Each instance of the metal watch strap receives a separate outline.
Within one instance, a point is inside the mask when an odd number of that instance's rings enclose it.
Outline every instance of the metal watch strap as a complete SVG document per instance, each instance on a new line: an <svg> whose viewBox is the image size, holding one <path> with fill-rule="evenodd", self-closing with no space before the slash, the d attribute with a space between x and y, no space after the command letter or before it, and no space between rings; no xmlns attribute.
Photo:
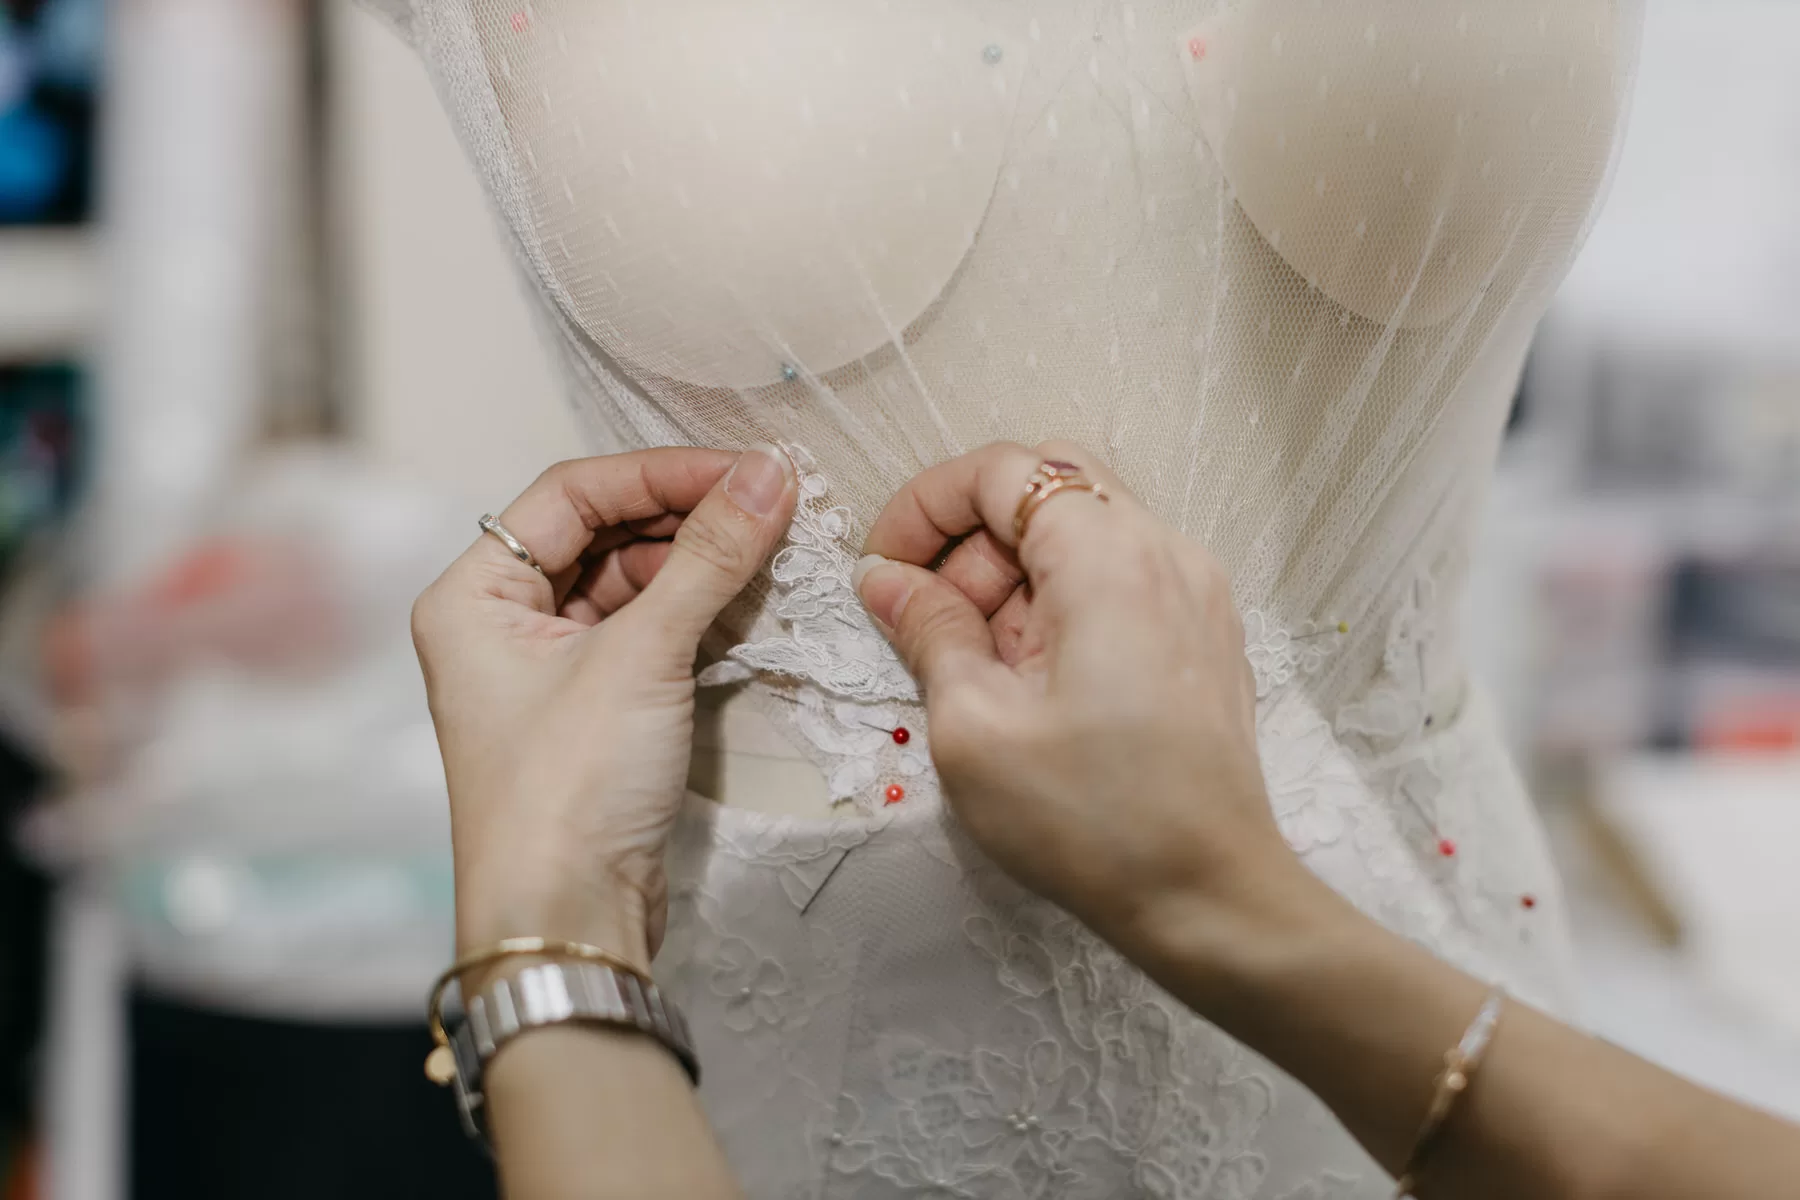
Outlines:
<svg viewBox="0 0 1800 1200"><path fill-rule="evenodd" d="M672 1002L664 998L654 983L599 962L539 962L501 977L464 1002L462 1019L450 1023L447 1030L455 1062L454 1087L463 1124L470 1137L487 1140L482 1082L484 1068L501 1047L520 1034L536 1028L574 1022L600 1024L644 1032L663 1044L678 1060L697 1086L700 1069L687 1022Z"/></svg>

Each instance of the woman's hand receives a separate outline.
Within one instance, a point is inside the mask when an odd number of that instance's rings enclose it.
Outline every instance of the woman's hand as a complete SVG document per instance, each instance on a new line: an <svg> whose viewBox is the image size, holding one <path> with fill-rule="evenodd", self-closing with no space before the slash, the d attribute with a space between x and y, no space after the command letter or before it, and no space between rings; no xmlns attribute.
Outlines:
<svg viewBox="0 0 1800 1200"><path fill-rule="evenodd" d="M1165 899L1178 898L1185 913L1202 897L1209 914L1244 925L1264 915L1251 900L1272 894L1311 896L1318 886L1285 845L1268 806L1255 737L1254 686L1227 576L1211 555L1152 516L1090 453L1055 442L1034 450L1011 444L992 445L920 474L893 499L872 528L856 580L860 595L926 689L932 748L948 797L969 833L1000 866L1126 950L1145 952L1143 924ZM1065 491L1041 502L1020 545L1013 545L1013 520L1027 479L1045 459L1071 461L1110 494L1110 504L1082 491ZM937 572L924 569L960 538Z"/></svg>
<svg viewBox="0 0 1800 1200"><path fill-rule="evenodd" d="M541 936L599 944L645 969L661 938L666 907L663 849L684 795L693 724L693 664L702 634L765 560L790 521L796 497L793 467L780 451L767 446L738 455L713 450L667 449L566 462L551 468L501 514L502 523L536 556L544 575L517 560L497 538L483 535L417 600L412 625L450 786L459 940L464 949L512 936Z"/></svg>

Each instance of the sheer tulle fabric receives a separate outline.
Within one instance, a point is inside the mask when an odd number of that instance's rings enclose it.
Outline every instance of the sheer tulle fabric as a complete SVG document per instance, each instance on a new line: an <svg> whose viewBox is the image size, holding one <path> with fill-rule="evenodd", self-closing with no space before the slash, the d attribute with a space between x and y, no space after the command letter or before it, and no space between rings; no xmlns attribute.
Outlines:
<svg viewBox="0 0 1800 1200"><path fill-rule="evenodd" d="M959 839L939 808L916 690L848 592L861 531L897 486L921 468L992 440L1076 439L1103 454L1147 504L1223 558L1247 615L1265 762L1283 830L1313 868L1387 923L1546 1004L1560 998L1564 947L1555 885L1526 799L1460 669L1454 624L1468 537L1534 325L1590 223L1620 135L1639 12L1613 0L1423 5L1397 0L620 0L380 0L431 67L514 244L597 448L779 441L802 463L805 501L787 550L723 626L709 683L748 683L828 774L842 821L781 821L697 804L685 829L668 975L689 994L708 1060L708 1103L756 1196L1378 1196L1381 1177L1317 1105L1266 1065L1178 1009L1065 917L1014 892ZM899 811L880 802L897 779L910 797Z"/></svg>

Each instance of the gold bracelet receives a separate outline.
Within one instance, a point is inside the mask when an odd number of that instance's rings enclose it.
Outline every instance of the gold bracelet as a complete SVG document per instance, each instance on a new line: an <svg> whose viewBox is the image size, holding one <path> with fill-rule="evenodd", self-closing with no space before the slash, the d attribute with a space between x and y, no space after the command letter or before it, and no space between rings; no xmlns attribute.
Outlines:
<svg viewBox="0 0 1800 1200"><path fill-rule="evenodd" d="M631 975L647 983L648 979L641 970L615 954L588 944L537 937L517 937L505 939L457 958L433 983L428 1004L428 1023L435 1046L426 1060L425 1072L434 1082L445 1083L455 1071L450 1041L442 1019L442 1002L449 985L470 970L512 957L536 956L577 959L601 963Z"/></svg>
<svg viewBox="0 0 1800 1200"><path fill-rule="evenodd" d="M1440 1135L1457 1101L1469 1085L1482 1062L1502 1014L1506 997L1505 990L1497 984L1489 993L1481 1009L1456 1046L1445 1053L1445 1068L1437 1078L1430 1107L1396 1185L1393 1200L1407 1200L1416 1184L1419 1169Z"/></svg>

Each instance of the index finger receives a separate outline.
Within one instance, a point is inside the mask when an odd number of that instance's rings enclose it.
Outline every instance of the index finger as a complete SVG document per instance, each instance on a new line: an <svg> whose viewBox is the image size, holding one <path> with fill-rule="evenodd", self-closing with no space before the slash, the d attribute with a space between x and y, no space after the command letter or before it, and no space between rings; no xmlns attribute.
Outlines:
<svg viewBox="0 0 1800 1200"><path fill-rule="evenodd" d="M531 552L547 576L554 577L578 562L601 531L631 522L691 511L738 459L734 453L709 449L674 447L564 461L549 468L503 511L501 523ZM509 563L532 575L498 540L484 535L468 553L483 555L496 564Z"/></svg>
<svg viewBox="0 0 1800 1200"><path fill-rule="evenodd" d="M1034 449L1015 443L994 443L923 471L898 490L871 527L864 552L918 565L930 564L955 539L985 527L992 537L1016 551L1013 523L1027 482L1035 470L1048 460L1074 462L1088 478L1116 498L1126 494L1116 478L1095 456L1068 442L1048 442ZM1033 518L1032 528L1044 523L1045 513ZM1053 510L1056 504L1046 500L1046 510Z"/></svg>

